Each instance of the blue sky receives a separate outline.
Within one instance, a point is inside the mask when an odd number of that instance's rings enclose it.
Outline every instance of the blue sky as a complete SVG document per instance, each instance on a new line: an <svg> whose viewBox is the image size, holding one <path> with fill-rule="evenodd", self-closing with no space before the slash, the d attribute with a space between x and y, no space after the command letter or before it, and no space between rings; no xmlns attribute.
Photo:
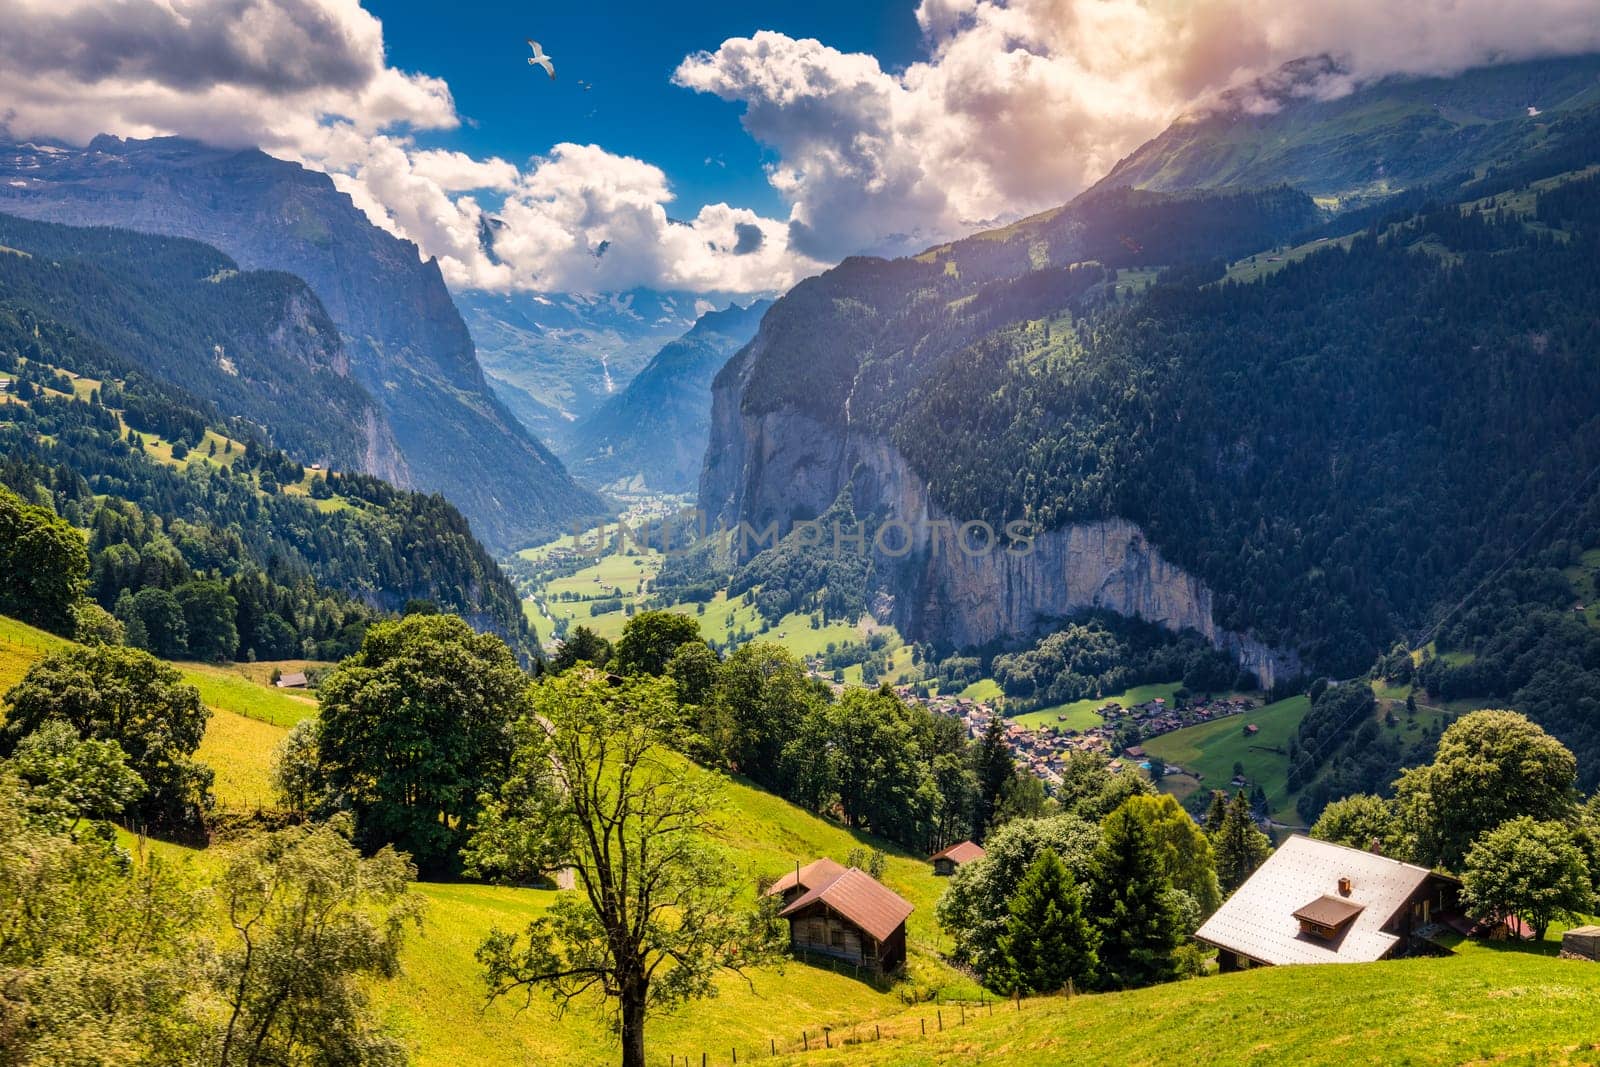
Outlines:
<svg viewBox="0 0 1600 1067"><path fill-rule="evenodd" d="M462 117L471 122L454 131L420 135L418 142L521 162L559 142L598 143L613 152L650 161L665 170L677 195L672 211L691 214L703 204L725 201L779 217L788 210L767 180L763 166L775 157L740 128L741 105L672 85L671 74L685 56L764 29L816 39L841 51L871 53L887 69L899 69L924 56L924 44L914 16L914 3L865 0L785 0L773 3L645 3L599 0L564 5L503 3L440 4L431 0L368 0L365 6L382 21L389 63L403 70L428 72L448 81ZM527 37L537 39L557 64L556 82L528 63ZM580 79L593 85L588 93L579 88Z"/></svg>

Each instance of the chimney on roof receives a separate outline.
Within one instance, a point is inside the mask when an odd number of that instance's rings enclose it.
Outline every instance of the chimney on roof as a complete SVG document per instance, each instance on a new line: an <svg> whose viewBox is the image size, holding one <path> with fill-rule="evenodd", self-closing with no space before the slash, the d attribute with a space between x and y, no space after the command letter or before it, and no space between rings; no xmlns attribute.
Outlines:
<svg viewBox="0 0 1600 1067"><path fill-rule="evenodd" d="M1350 877L1341 877L1338 881L1338 891L1341 896L1348 897L1352 890L1352 883Z"/></svg>
<svg viewBox="0 0 1600 1067"><path fill-rule="evenodd" d="M1376 855L1383 855L1382 843L1379 837L1375 836L1370 839L1368 849L1369 852Z"/></svg>

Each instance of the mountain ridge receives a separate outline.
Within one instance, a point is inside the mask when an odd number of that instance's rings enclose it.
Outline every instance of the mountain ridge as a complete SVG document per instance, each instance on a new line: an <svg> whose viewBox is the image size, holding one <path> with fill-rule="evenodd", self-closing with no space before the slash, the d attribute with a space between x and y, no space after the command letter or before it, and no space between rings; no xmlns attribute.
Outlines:
<svg viewBox="0 0 1600 1067"><path fill-rule="evenodd" d="M177 137L128 141L102 134L83 149L29 143L0 145L0 212L70 225L106 225L199 240L219 248L245 269L278 269L297 275L311 286L344 337L355 377L374 398L405 460L405 470L392 471L408 486L449 494L488 543L503 549L561 529L572 519L602 511L597 497L573 483L558 460L523 428L488 389L469 334L434 260L422 260L415 245L373 226L329 177L254 149L220 149Z"/></svg>

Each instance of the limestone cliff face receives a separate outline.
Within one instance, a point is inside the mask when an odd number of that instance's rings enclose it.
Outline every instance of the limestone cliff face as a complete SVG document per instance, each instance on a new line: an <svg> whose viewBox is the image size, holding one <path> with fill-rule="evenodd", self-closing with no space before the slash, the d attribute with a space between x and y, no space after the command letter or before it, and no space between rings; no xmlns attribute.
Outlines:
<svg viewBox="0 0 1600 1067"><path fill-rule="evenodd" d="M858 515L875 514L906 525L883 537L889 551L873 550L874 606L910 638L961 647L1048 630L1054 621L1086 609L1102 609L1152 622L1174 631L1194 630L1231 655L1268 686L1301 673L1295 653L1271 648L1251 636L1220 630L1213 619L1213 593L1200 580L1166 558L1135 524L1118 517L1073 524L1036 535L1029 550L997 544L982 552L982 534L972 531L963 550L956 542L961 519L942 512L930 499L927 485L891 444L879 438L843 430L787 408L752 416L740 410L741 365L731 365L714 390L711 444L701 482L701 504L711 522L732 526L743 521L758 531L820 514L854 473L853 495Z"/></svg>

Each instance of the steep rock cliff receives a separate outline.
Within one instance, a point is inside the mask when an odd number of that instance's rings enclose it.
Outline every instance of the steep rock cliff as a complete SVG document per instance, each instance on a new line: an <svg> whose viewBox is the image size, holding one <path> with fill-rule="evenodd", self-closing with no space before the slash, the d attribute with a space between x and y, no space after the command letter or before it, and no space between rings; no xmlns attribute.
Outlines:
<svg viewBox="0 0 1600 1067"><path fill-rule="evenodd" d="M720 380L713 396L712 442L701 484L701 505L712 523L735 529L741 521L758 535L775 522L781 532L822 512L849 481L858 515L871 516L866 550L873 553L872 601L906 636L958 648L1042 632L1059 619L1087 609L1103 609L1152 622L1173 631L1194 630L1269 685L1302 673L1296 653L1270 647L1251 636L1222 630L1213 619L1214 593L1200 580L1166 558L1137 525L1120 518L1074 523L1037 534L1028 544L985 543L986 534L976 530L958 545L963 518L947 514L930 499L929 488L893 445L874 435L847 432L792 409L749 414L740 411L741 378L736 373ZM890 522L903 523L875 544L872 532ZM822 551L834 551L833 534L824 532Z"/></svg>

